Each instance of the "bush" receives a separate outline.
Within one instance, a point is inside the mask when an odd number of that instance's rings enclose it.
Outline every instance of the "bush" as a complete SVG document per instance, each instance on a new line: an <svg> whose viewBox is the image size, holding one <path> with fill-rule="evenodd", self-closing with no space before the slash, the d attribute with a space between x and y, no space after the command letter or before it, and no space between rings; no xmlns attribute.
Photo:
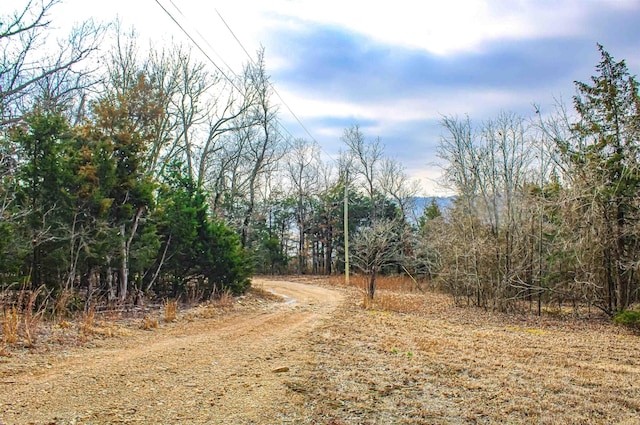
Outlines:
<svg viewBox="0 0 640 425"><path fill-rule="evenodd" d="M640 311L632 311L626 310L628 311L623 311L615 315L613 319L614 323L632 328L640 331Z"/></svg>

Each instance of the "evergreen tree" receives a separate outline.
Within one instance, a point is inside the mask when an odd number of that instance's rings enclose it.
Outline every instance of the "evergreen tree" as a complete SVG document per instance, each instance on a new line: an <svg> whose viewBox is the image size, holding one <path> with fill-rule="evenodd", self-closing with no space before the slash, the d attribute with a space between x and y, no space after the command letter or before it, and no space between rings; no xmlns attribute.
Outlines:
<svg viewBox="0 0 640 425"><path fill-rule="evenodd" d="M151 84L144 73L139 73L136 78L125 86L107 93L93 105L94 120L90 127L90 138L99 143L105 156L104 179L106 196L112 200L108 214L110 227L116 232L114 236L118 243L117 251L108 254L106 259L110 267L117 267L118 284L117 295L121 303L126 299L129 287L130 265L133 244L139 235L138 230L145 217L154 206L153 190L155 185L150 175L145 172L144 161L147 148L156 135L154 122L164 113L158 102L158 88ZM113 298L117 289L109 284L109 294ZM107 281L112 281L112 271L108 271Z"/></svg>
<svg viewBox="0 0 640 425"><path fill-rule="evenodd" d="M30 283L35 287L42 285L52 288L57 287L63 279L64 274L68 267L66 256L63 251L63 242L69 238L64 229L69 221L69 211L71 199L66 189L66 184L71 177L66 171L65 147L70 141L72 136L65 118L55 113L42 113L36 111L24 120L28 125L17 127L12 137L19 147L22 160L17 176L18 184L16 196L16 207L23 211L23 219L21 226L25 235L30 238L30 253L24 264L24 270L30 277Z"/></svg>
<svg viewBox="0 0 640 425"><path fill-rule="evenodd" d="M637 81L630 74L624 61L616 62L603 46L597 45L602 58L596 68L598 75L591 77L591 83L576 82L577 94L574 98L574 104L580 118L572 130L578 142L576 146L560 145L561 149L570 157L578 175L585 199L593 199L593 212L597 221L594 225L601 243L602 272L599 274L605 284L606 310L610 313L627 308L638 284L634 271L635 257L640 241L635 231L638 218L638 198L640 187L638 155L640 136L640 100Z"/></svg>
<svg viewBox="0 0 640 425"><path fill-rule="evenodd" d="M164 243L159 251L163 253L156 261L156 269L163 272L171 287L164 286L164 290L170 290L174 296L188 292L187 283L196 282L197 287L190 289L207 298L217 291L230 290L235 294L241 294L249 287L251 271L251 262L247 253L241 246L239 237L222 222L210 219L208 212L207 195L181 168L178 164L170 168L165 184L159 190L159 204L162 217L158 227Z"/></svg>

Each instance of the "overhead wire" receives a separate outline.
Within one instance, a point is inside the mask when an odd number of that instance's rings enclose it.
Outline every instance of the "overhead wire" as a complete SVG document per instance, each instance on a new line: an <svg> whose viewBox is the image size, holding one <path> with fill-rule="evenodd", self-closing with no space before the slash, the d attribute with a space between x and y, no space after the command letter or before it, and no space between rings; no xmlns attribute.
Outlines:
<svg viewBox="0 0 640 425"><path fill-rule="evenodd" d="M175 4L173 0L169 0L169 1L177 11L194 29L196 33L205 43L211 50L220 60L231 73L237 78L238 76L231 66L228 65L224 59L213 47L205 37L201 34L196 26L191 24L180 8Z"/></svg>
<svg viewBox="0 0 640 425"><path fill-rule="evenodd" d="M298 123L311 138L315 144L322 151L335 163L335 160L317 141L302 122L285 101L271 82L266 80L281 101ZM345 196L344 200L345 206L344 212L345 216L345 247L347 282L349 269L348 262L348 202L349 204L347 193L349 188L345 183ZM218 15L233 37L248 57L252 64L257 66L253 59L239 39L217 9L215 9ZM221 71L225 78L229 79L224 72L222 72L218 66L202 49L166 9L156 0L156 1L174 21L179 27L194 43L217 68ZM286 127L276 118L276 122L293 138L293 137ZM173 0L169 0L174 7L184 16ZM209 44L203 36L198 32L201 38ZM285 141L288 145L290 142L285 139ZM274 128L279 134L277 127ZM236 86L232 81L232 85Z"/></svg>
<svg viewBox="0 0 640 425"><path fill-rule="evenodd" d="M235 83L218 65L209 55L189 33L178 21L173 15L173 14L166 9L159 0L155 0L155 1L179 28L191 41L200 51L218 70L230 83L238 92L242 92ZM171 3L175 6L172 0Z"/></svg>
<svg viewBox="0 0 640 425"><path fill-rule="evenodd" d="M186 29L178 21L168 9L163 6L159 0L154 0L170 18L195 46L215 67L232 86L239 92L241 91L236 84L209 55ZM189 23L189 21L178 5L175 4L173 0L168 0L176 10L194 29L196 33L234 76L239 79L238 74L226 63L222 57L213 47L204 36L200 33L195 25ZM291 132L278 120L275 120L279 125L292 139L295 138ZM255 63L244 47L241 45L243 49L255 67ZM275 88L271 82L269 84L275 93ZM293 111L286 105L285 105L289 111L293 114ZM287 139L282 136L280 133L279 135L288 143ZM284 103L280 95L276 93L283 103ZM232 32L234 37L239 43L239 41ZM230 30L230 29L225 22L225 26ZM279 133L277 126L275 130ZM297 121L301 124L299 120Z"/></svg>
<svg viewBox="0 0 640 425"><path fill-rule="evenodd" d="M317 141L295 113L289 106L277 90L272 83L269 83L277 96L301 127L313 141L319 145ZM248 57L251 62L255 65L253 59L235 33L221 14L216 7L215 11L226 27Z"/></svg>

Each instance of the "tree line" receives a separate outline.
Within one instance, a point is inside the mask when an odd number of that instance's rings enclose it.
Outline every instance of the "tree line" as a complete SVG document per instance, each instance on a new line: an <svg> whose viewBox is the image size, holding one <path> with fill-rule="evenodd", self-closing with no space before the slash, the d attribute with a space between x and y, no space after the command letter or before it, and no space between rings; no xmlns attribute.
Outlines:
<svg viewBox="0 0 640 425"><path fill-rule="evenodd" d="M87 21L75 29L59 50L51 52L49 15L60 0L49 0L39 3L29 2L23 9L2 18L0 40L5 53L0 74L0 193L1 197L0 248L0 285L2 290L31 289L63 301L73 308L88 308L93 302L140 303L150 295L202 299L227 290L239 295L248 288L252 273L335 273L344 272L344 197L348 198L351 239L374 221L393 221L398 229L406 223L407 202L416 192L399 162L386 158L381 140L367 140L358 125L344 131L345 151L338 162L323 160L319 144L286 135L278 120L278 106L272 99L273 88L266 70L264 50L260 50L238 73L213 71L188 48L180 45L141 48L135 31L125 31L118 23L102 26Z"/></svg>
<svg viewBox="0 0 640 425"><path fill-rule="evenodd" d="M599 309L611 315L627 309L640 298L638 267L639 180L640 101L636 78L631 75L624 61L617 61L599 44L601 58L589 83L575 82L576 92L572 110L561 104L552 114L537 110L534 118L525 118L512 113L503 113L480 124L473 123L469 117L445 117L442 122L444 130L439 154L446 164L446 179L459 194L445 221L427 226L439 258L439 274L442 285L459 299L478 306L508 310L528 305L539 312L549 306Z"/></svg>
<svg viewBox="0 0 640 425"><path fill-rule="evenodd" d="M345 271L345 228L354 269L367 276L366 294L373 299L380 274L405 274L448 291L460 302L506 311L528 307L539 312L551 306L599 309L611 315L630 307L640 297L637 273L638 213L638 134L640 127L637 84L623 61L617 63L600 45L601 60L590 83L577 82L572 110L561 105L552 113L537 111L530 119L507 111L477 125L470 117L443 116L439 153L445 172L443 180L456 194L451 206L443 210L433 201L418 215L414 203L421 190L398 161L387 156L381 139L368 137L357 124L343 130L343 149L335 160L323 158L321 147L314 141L288 136L279 123L263 49L238 72L227 75L212 70L185 46L139 48L138 37L115 24L105 27L88 22L75 29L62 49L50 54L40 48L49 26L48 15L60 0L48 0L2 18L0 41L5 53L0 73L0 289L38 288L81 309L95 302L142 302L148 295L204 299L222 291L245 292L253 273L341 274Z"/></svg>

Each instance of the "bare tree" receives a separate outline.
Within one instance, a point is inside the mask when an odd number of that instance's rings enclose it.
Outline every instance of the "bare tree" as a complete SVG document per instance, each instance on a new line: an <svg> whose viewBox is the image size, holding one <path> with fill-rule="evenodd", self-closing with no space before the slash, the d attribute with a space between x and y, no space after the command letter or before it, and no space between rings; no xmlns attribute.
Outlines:
<svg viewBox="0 0 640 425"><path fill-rule="evenodd" d="M522 201L525 187L532 179L532 157L524 118L510 113L502 113L494 120L487 120L478 130L473 130L469 119L445 118L443 123L450 135L443 137L439 155L448 162L447 175L459 191L460 196L456 204L460 211L452 216L452 222L459 225L459 241L466 245L463 267L457 265L455 270L465 270L464 277L460 280L465 293L470 294L470 288L475 286L476 303L481 304L490 301L496 305L520 297L521 291L531 285L523 276L523 268L531 269L532 256L525 254L522 224L527 210ZM456 274L455 280L462 275Z"/></svg>
<svg viewBox="0 0 640 425"><path fill-rule="evenodd" d="M378 178L378 185L383 193L395 202L399 209L400 215L400 221L405 222L407 218L407 214L415 203L415 198L420 190L418 181L411 181L407 175L402 164L398 161L390 158L385 158L382 161Z"/></svg>
<svg viewBox="0 0 640 425"><path fill-rule="evenodd" d="M347 146L357 166L356 171L364 180L363 185L371 201L371 213L372 221L376 220L378 216L378 206L376 202L376 187L379 162L382 160L384 148L379 137L368 143L358 124L351 127L346 129L341 139Z"/></svg>
<svg viewBox="0 0 640 425"><path fill-rule="evenodd" d="M480 232L477 216L475 200L478 192L478 181L475 169L479 166L478 154L476 146L476 135L471 125L471 121L468 116L463 119L455 117L443 117L442 124L447 133L441 137L437 155L447 163L444 172L445 182L451 185L458 194L450 219L452 224L449 239L456 244L445 244L449 251L453 251L453 255L447 255L445 258L454 260L454 264L444 268L443 279L445 284L454 295L461 293L466 295L467 299L475 298L477 305L481 305L483 298L483 288L480 267L482 253L477 243Z"/></svg>
<svg viewBox="0 0 640 425"><path fill-rule="evenodd" d="M170 161L175 159L181 152L180 140L185 130L180 126L181 122L179 118L181 114L177 107L181 93L185 90L184 73L197 74L201 67L199 63L192 64L189 50L180 46L172 46L171 48L158 50L152 48L147 59L141 66L148 75L153 84L160 88L158 101L164 111L154 123L156 136L151 142L148 150L145 168L156 177L162 175L165 167Z"/></svg>
<svg viewBox="0 0 640 425"><path fill-rule="evenodd" d="M26 111L30 110L38 101L44 108L50 109L62 105L68 107L72 104L75 94L85 89L94 83L90 77L91 71L82 67L82 63L95 51L104 32L104 28L88 21L73 29L67 40L61 41L56 49L51 48L52 40L47 40L46 33L50 25L49 15L52 8L59 4L61 0L29 0L24 6L8 16L0 17L0 127L19 121ZM82 96L78 96L79 108L83 106Z"/></svg>
<svg viewBox="0 0 640 425"><path fill-rule="evenodd" d="M281 149L281 137L277 128L276 116L278 108L273 105L271 100L272 88L266 69L263 48L258 53L258 58L254 64L247 67L246 72L257 94L257 101L249 112L251 118L256 124L252 127L246 126L245 137L246 135L245 155L249 168L245 181L247 186L246 208L242 224L241 233L242 245L246 247L250 238L252 220L260 181L259 177L263 173L272 171L283 153Z"/></svg>
<svg viewBox="0 0 640 425"><path fill-rule="evenodd" d="M241 131L259 124L258 116L250 113L261 100L261 91L255 84L252 72L245 72L239 81L232 85L223 87L212 100L212 104L209 110L206 126L206 134L200 155L198 171L198 182L200 186L205 185L211 165L216 162L216 156L232 153L239 154L242 150L226 149L223 137L232 132ZM214 169L214 181L221 171ZM217 165L222 165L219 160ZM222 167L223 171L227 167Z"/></svg>
<svg viewBox="0 0 640 425"><path fill-rule="evenodd" d="M366 290L369 299L373 300L376 288L376 279L379 272L386 266L393 264L398 261L398 253L397 246L399 237L396 231L396 225L393 220L378 220L373 222L371 226L360 229L354 238L353 245L353 255L354 263L360 270L368 275L369 281Z"/></svg>
<svg viewBox="0 0 640 425"><path fill-rule="evenodd" d="M307 255L306 242L305 237L309 230L310 223L311 207L310 203L312 195L317 193L319 175L320 149L318 145L307 141L303 139L297 139L292 142L292 145L286 158L285 170L291 184L296 201L295 215L298 228L298 273L304 273L307 269L306 259Z"/></svg>

